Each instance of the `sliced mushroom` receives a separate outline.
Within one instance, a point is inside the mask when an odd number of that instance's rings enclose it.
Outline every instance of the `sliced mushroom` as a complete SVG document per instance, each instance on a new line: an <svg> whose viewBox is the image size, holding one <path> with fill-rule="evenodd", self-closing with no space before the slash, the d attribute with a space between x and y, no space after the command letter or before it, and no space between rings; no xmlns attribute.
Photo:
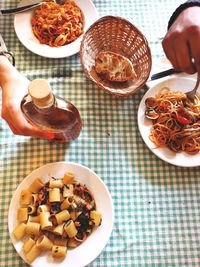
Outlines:
<svg viewBox="0 0 200 267"><path fill-rule="evenodd" d="M159 116L159 114L153 109L147 109L145 112L146 119L147 118L152 120L156 120Z"/></svg>
<svg viewBox="0 0 200 267"><path fill-rule="evenodd" d="M153 108L157 107L158 103L157 99L154 97L150 97L145 100L145 104L147 108Z"/></svg>

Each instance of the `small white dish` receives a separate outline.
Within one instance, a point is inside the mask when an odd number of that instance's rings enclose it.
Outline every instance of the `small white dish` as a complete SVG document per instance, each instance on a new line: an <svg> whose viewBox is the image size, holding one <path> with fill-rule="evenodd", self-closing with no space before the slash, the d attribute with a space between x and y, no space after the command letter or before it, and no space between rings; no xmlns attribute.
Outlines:
<svg viewBox="0 0 200 267"><path fill-rule="evenodd" d="M13 196L9 207L8 220L8 227L10 236L13 244L18 254L22 257L25 262L27 262L25 257L21 249L22 245L22 241L17 241L12 234L14 228L17 224L17 210L19 206L19 198L21 190L27 188L36 178L41 177L44 182L47 182L51 176L58 178L62 178L66 171L73 172L76 179L85 184L92 193L96 202L96 209L102 213L102 224L93 231L92 233L81 245L74 249L68 250L66 258L62 261L54 261L48 253L43 254L34 260L31 266L36 267L46 266L51 267L57 266L62 267L70 266L71 267L82 267L87 265L97 257L106 245L110 237L112 231L114 218L114 210L111 196L106 186L100 178L90 169L80 164L68 162L56 162L47 164L35 170L26 177L17 188Z"/></svg>
<svg viewBox="0 0 200 267"><path fill-rule="evenodd" d="M14 26L16 34L21 43L29 50L34 53L44 57L51 58L62 58L71 56L79 52L81 42L83 35L81 35L78 39L71 43L60 47L51 47L44 44L40 44L39 40L35 36L33 33L31 23L31 19L33 15L34 10L30 10L20 13L16 14L14 20ZM74 1L82 11L84 18L84 33L88 29L90 25L96 21L98 17L97 11L92 1L90 0L74 0ZM22 0L19 5L20 6L24 5L31 4L38 1L28 0Z"/></svg>
<svg viewBox="0 0 200 267"><path fill-rule="evenodd" d="M138 110L138 125L140 133L144 141L151 151L158 157L164 161L176 166L185 167L193 167L200 166L200 157L199 153L194 155L190 155L184 152L180 152L176 153L166 147L164 148L157 148L155 144L149 139L150 131L151 125L152 127L152 122L145 117L145 99L149 97L153 97L162 87L167 87L171 89L169 90L175 91L179 91L186 92L193 88L196 82L194 79L181 77L176 77L172 78L166 79L152 86L146 93L143 97L140 103Z"/></svg>

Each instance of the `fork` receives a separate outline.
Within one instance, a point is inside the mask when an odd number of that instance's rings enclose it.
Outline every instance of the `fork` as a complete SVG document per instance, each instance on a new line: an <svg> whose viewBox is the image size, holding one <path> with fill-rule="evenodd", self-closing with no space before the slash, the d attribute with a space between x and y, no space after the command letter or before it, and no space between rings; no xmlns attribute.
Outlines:
<svg viewBox="0 0 200 267"><path fill-rule="evenodd" d="M195 86L192 90L185 93L187 97L190 101L194 102L195 97L197 89L198 89L200 82L200 71L197 75L197 78Z"/></svg>

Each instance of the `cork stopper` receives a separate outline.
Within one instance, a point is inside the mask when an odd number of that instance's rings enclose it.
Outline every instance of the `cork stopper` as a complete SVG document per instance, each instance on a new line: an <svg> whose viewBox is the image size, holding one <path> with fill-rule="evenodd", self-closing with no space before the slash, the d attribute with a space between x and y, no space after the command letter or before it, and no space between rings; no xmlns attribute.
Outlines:
<svg viewBox="0 0 200 267"><path fill-rule="evenodd" d="M29 94L31 97L35 105L40 108L46 108L52 105L54 101L54 97L52 93L50 85L47 80L39 78L30 82L29 86L28 87Z"/></svg>

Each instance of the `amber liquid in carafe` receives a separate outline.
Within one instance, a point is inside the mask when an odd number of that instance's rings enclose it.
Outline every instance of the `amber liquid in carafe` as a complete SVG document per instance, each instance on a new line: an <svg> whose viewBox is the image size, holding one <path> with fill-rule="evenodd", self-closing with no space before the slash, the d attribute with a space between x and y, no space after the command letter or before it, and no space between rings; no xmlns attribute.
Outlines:
<svg viewBox="0 0 200 267"><path fill-rule="evenodd" d="M38 127L44 131L47 138L51 140L55 141L59 143L66 143L77 138L79 136L82 126L82 124L79 112L75 106L71 103L58 96L52 95L51 103L46 106L39 105L35 105L33 98L28 94L22 99L21 106L22 111L28 121L32 124Z"/></svg>

